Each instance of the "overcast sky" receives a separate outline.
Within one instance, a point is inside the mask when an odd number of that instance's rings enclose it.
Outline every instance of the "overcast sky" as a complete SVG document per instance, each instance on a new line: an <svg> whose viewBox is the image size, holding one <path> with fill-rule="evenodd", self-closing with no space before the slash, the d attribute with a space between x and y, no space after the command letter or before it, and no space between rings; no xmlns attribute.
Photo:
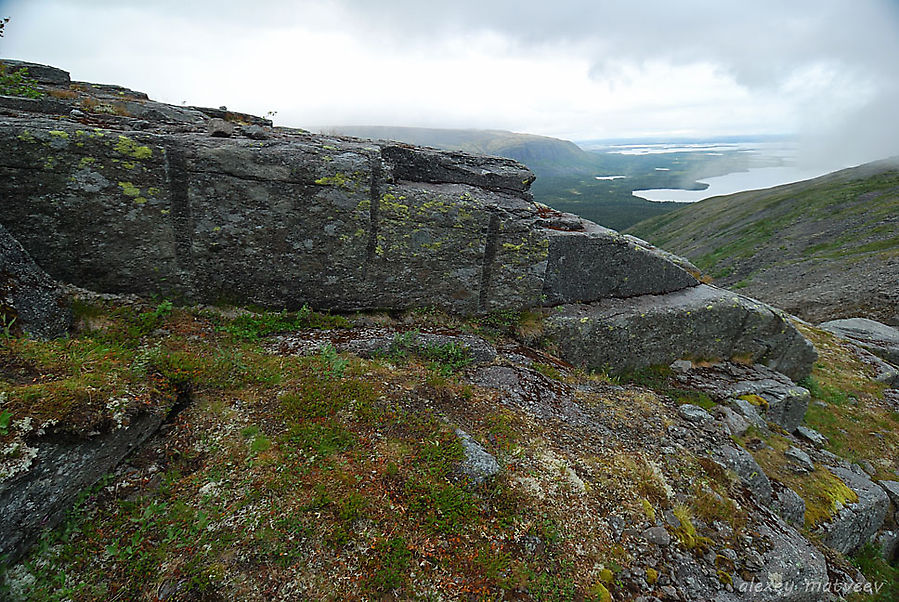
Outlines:
<svg viewBox="0 0 899 602"><path fill-rule="evenodd" d="M0 16L12 17L0 45L0 56L53 64L71 72L73 79L122 84L167 102L219 106L261 114L277 110L276 124L304 127L337 124L496 128L574 139L795 133L803 136L810 150L860 161L899 153L899 2L893 0L261 0L0 0Z"/></svg>

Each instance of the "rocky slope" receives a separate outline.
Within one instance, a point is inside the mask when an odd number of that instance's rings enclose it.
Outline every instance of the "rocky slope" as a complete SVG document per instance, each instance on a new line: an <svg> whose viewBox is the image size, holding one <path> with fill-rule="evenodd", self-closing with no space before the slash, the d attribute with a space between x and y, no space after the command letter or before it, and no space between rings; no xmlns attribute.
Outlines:
<svg viewBox="0 0 899 602"><path fill-rule="evenodd" d="M529 171L513 162L271 128L264 120L221 110L169 107L116 87L71 83L63 71L37 66L43 99L0 98L3 223L22 243L0 229L5 321L22 316L24 332L6 327L0 340L0 596L17 600L525 599L820 600L850 589L895 596L899 480L897 371L868 352L752 299L697 282L690 264L647 243L535 204L528 198ZM65 296L25 251L53 275L102 292L67 286ZM222 296L282 311L222 306ZM45 340L25 334L63 334L72 315L70 336Z"/></svg>
<svg viewBox="0 0 899 602"><path fill-rule="evenodd" d="M650 219L630 229L632 233L689 258L721 284L767 302L813 322L860 316L899 326L899 220L899 160L893 159L841 171L805 182L704 200L662 217Z"/></svg>

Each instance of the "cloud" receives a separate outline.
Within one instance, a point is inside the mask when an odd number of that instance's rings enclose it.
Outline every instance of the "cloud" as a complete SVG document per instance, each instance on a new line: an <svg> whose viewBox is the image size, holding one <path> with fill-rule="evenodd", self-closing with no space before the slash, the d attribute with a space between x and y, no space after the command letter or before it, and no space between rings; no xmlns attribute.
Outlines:
<svg viewBox="0 0 899 602"><path fill-rule="evenodd" d="M259 112L278 109L281 122L304 126L344 123L504 128L574 138L637 135L705 135L742 133L815 132L815 144L858 149L851 152L899 152L896 120L887 108L899 105L899 4L886 0L761 0L740 3L700 0L622 2L610 0L465 0L422 2L418 0L257 0L253 3L203 0L12 0L0 8L13 18L0 53L63 66L80 79L98 79L136 87L166 101L229 106Z"/></svg>

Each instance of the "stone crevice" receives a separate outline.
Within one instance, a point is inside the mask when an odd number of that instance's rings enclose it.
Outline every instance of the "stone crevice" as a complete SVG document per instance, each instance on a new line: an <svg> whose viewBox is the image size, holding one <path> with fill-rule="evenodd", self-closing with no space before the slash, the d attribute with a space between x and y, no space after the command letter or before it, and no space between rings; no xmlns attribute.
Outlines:
<svg viewBox="0 0 899 602"><path fill-rule="evenodd" d="M493 264L496 256L499 236L499 217L495 212L491 212L489 221L486 232L485 250L483 255L480 286L479 292L478 311L483 313L486 309L489 296L489 289L492 276Z"/></svg>

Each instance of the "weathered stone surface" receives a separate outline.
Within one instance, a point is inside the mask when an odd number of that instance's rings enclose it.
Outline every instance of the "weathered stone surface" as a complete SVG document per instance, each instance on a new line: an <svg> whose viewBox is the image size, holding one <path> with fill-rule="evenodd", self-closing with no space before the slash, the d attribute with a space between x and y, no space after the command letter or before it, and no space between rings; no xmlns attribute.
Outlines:
<svg viewBox="0 0 899 602"><path fill-rule="evenodd" d="M795 431L803 419L810 400L810 394L808 390L795 384L791 379L776 371L761 365L748 365L732 362L723 362L710 366L698 367L685 373L674 375L680 385L705 392L716 401L730 403L742 414L758 426L763 426L755 416L763 413L766 420L777 423L789 432Z"/></svg>
<svg viewBox="0 0 899 602"><path fill-rule="evenodd" d="M765 505L769 505L772 501L773 489L770 481L762 469L751 455L740 447L723 446L714 451L712 457L715 461L736 473L751 492L756 500Z"/></svg>
<svg viewBox="0 0 899 602"><path fill-rule="evenodd" d="M794 446L790 446L784 453L784 456L790 460L803 472L810 472L814 470L814 464L808 454L802 450Z"/></svg>
<svg viewBox="0 0 899 602"><path fill-rule="evenodd" d="M740 437L746 433L750 425L748 420L728 406L718 406L716 409L716 414L727 427L729 432L734 436Z"/></svg>
<svg viewBox="0 0 899 602"><path fill-rule="evenodd" d="M827 437L815 430L804 426L799 426L796 430L796 434L815 445L816 447L821 448L825 447L827 445L828 441Z"/></svg>
<svg viewBox="0 0 899 602"><path fill-rule="evenodd" d="M882 557L888 562L894 562L899 554L899 531L892 530L882 532L876 537L875 544L880 551Z"/></svg>
<svg viewBox="0 0 899 602"><path fill-rule="evenodd" d="M6 67L7 71L12 72L27 69L27 76L40 83L49 84L64 85L70 83L70 77L69 73L61 69L55 67L18 60L6 59L0 61Z"/></svg>
<svg viewBox="0 0 899 602"><path fill-rule="evenodd" d="M468 477L475 486L479 485L498 474L501 469L496 459L468 434L460 429L456 429L455 433L459 439L464 453L464 459L460 467L462 474Z"/></svg>
<svg viewBox="0 0 899 602"><path fill-rule="evenodd" d="M877 482L887 494L890 500L896 509L899 509L899 481L882 480Z"/></svg>
<svg viewBox="0 0 899 602"><path fill-rule="evenodd" d="M678 412L682 418L689 421L698 423L711 421L713 418L707 411L700 407L692 404L683 404L678 407Z"/></svg>
<svg viewBox="0 0 899 602"><path fill-rule="evenodd" d="M45 437L29 444L37 450L29 469L0 481L0 541L0 555L8 554L8 561L13 562L27 549L44 528L55 526L63 518L78 494L109 472L126 456L141 445L143 441L158 429L163 418L150 412L134 416L128 425L87 439L57 438Z"/></svg>
<svg viewBox="0 0 899 602"><path fill-rule="evenodd" d="M748 357L796 380L807 375L817 355L812 345L776 310L759 302L707 285L701 285L661 296L647 295L626 300L610 299L587 305L564 306L546 319L546 336L558 344L561 355L566 361L599 369L626 370L649 364L668 364L685 356L726 359L737 356Z"/></svg>
<svg viewBox="0 0 899 602"><path fill-rule="evenodd" d="M269 132L262 126L253 124L242 128L243 135L254 140L266 140L271 137Z"/></svg>
<svg viewBox="0 0 899 602"><path fill-rule="evenodd" d="M668 546L671 540L670 535L664 527L651 527L644 530L641 535L644 539L650 543L662 546Z"/></svg>
<svg viewBox="0 0 899 602"><path fill-rule="evenodd" d="M659 295L697 285L698 281L683 269L639 239L623 236L616 232L580 219L580 229L570 231L556 230L549 236L549 252L545 288L545 304L554 305L582 301L592 301L611 297L624 298L650 294Z"/></svg>
<svg viewBox="0 0 899 602"><path fill-rule="evenodd" d="M805 587L807 583L828 583L827 563L824 555L795 529L778 520L767 523L761 523L758 528L759 534L769 542L769 547L763 556L763 567L755 579L758 583L770 585L762 594L750 594L745 598L749 600L764 600L816 602L828 598L820 592L808 591ZM773 584L782 584L780 590L769 587Z"/></svg>
<svg viewBox="0 0 899 602"><path fill-rule="evenodd" d="M899 329L865 318L849 318L824 322L819 327L841 337L846 338L871 351L895 365L899 365Z"/></svg>
<svg viewBox="0 0 899 602"><path fill-rule="evenodd" d="M349 352L367 358L388 355L394 352L407 353L424 352L436 346L454 345L465 351L472 365L490 364L497 356L497 350L482 338L472 335L409 331L404 332L393 329L368 327L336 330L323 330L311 333L277 335L273 337L267 346L270 351L281 354L304 355L317 354L324 345L330 345L341 352Z"/></svg>
<svg viewBox="0 0 899 602"><path fill-rule="evenodd" d="M207 133L213 137L231 137L234 132L234 124L231 123L223 119L217 118L212 118L207 123Z"/></svg>
<svg viewBox="0 0 899 602"><path fill-rule="evenodd" d="M0 310L6 321L5 325L13 332L24 332L31 336L41 338L52 338L64 336L68 331L72 321L70 302L57 283L52 280L32 259L15 239L0 224Z"/></svg>
<svg viewBox="0 0 899 602"><path fill-rule="evenodd" d="M762 417L759 414L755 406L743 399L734 398L727 401L733 409L751 425L763 430L767 429L766 423Z"/></svg>
<svg viewBox="0 0 899 602"><path fill-rule="evenodd" d="M844 468L827 466L827 468L857 494L859 499L857 503L849 504L836 513L834 517L816 530L824 543L844 554L852 553L869 540L883 525L890 503L886 492L866 476Z"/></svg>
<svg viewBox="0 0 899 602"><path fill-rule="evenodd" d="M249 139L204 139L195 135L127 134L83 128L76 124L30 120L0 126L3 220L22 238L24 246L45 259L57 278L102 291L159 294L197 301L230 300L276 307L298 308L305 304L319 308L347 309L433 305L469 313L492 308L538 306L543 286L547 242L537 223L536 209L528 199L460 184L412 184L396 181L392 172L398 165L384 160L379 148L357 141L349 142L311 136L274 140L262 148ZM489 180L488 174L464 173L466 181ZM508 171L530 173L509 162Z"/></svg>
<svg viewBox="0 0 899 602"><path fill-rule="evenodd" d="M782 486L775 491L776 508L778 513L784 520L793 525L801 527L804 523L805 512L806 506L804 500L794 491L790 487Z"/></svg>

